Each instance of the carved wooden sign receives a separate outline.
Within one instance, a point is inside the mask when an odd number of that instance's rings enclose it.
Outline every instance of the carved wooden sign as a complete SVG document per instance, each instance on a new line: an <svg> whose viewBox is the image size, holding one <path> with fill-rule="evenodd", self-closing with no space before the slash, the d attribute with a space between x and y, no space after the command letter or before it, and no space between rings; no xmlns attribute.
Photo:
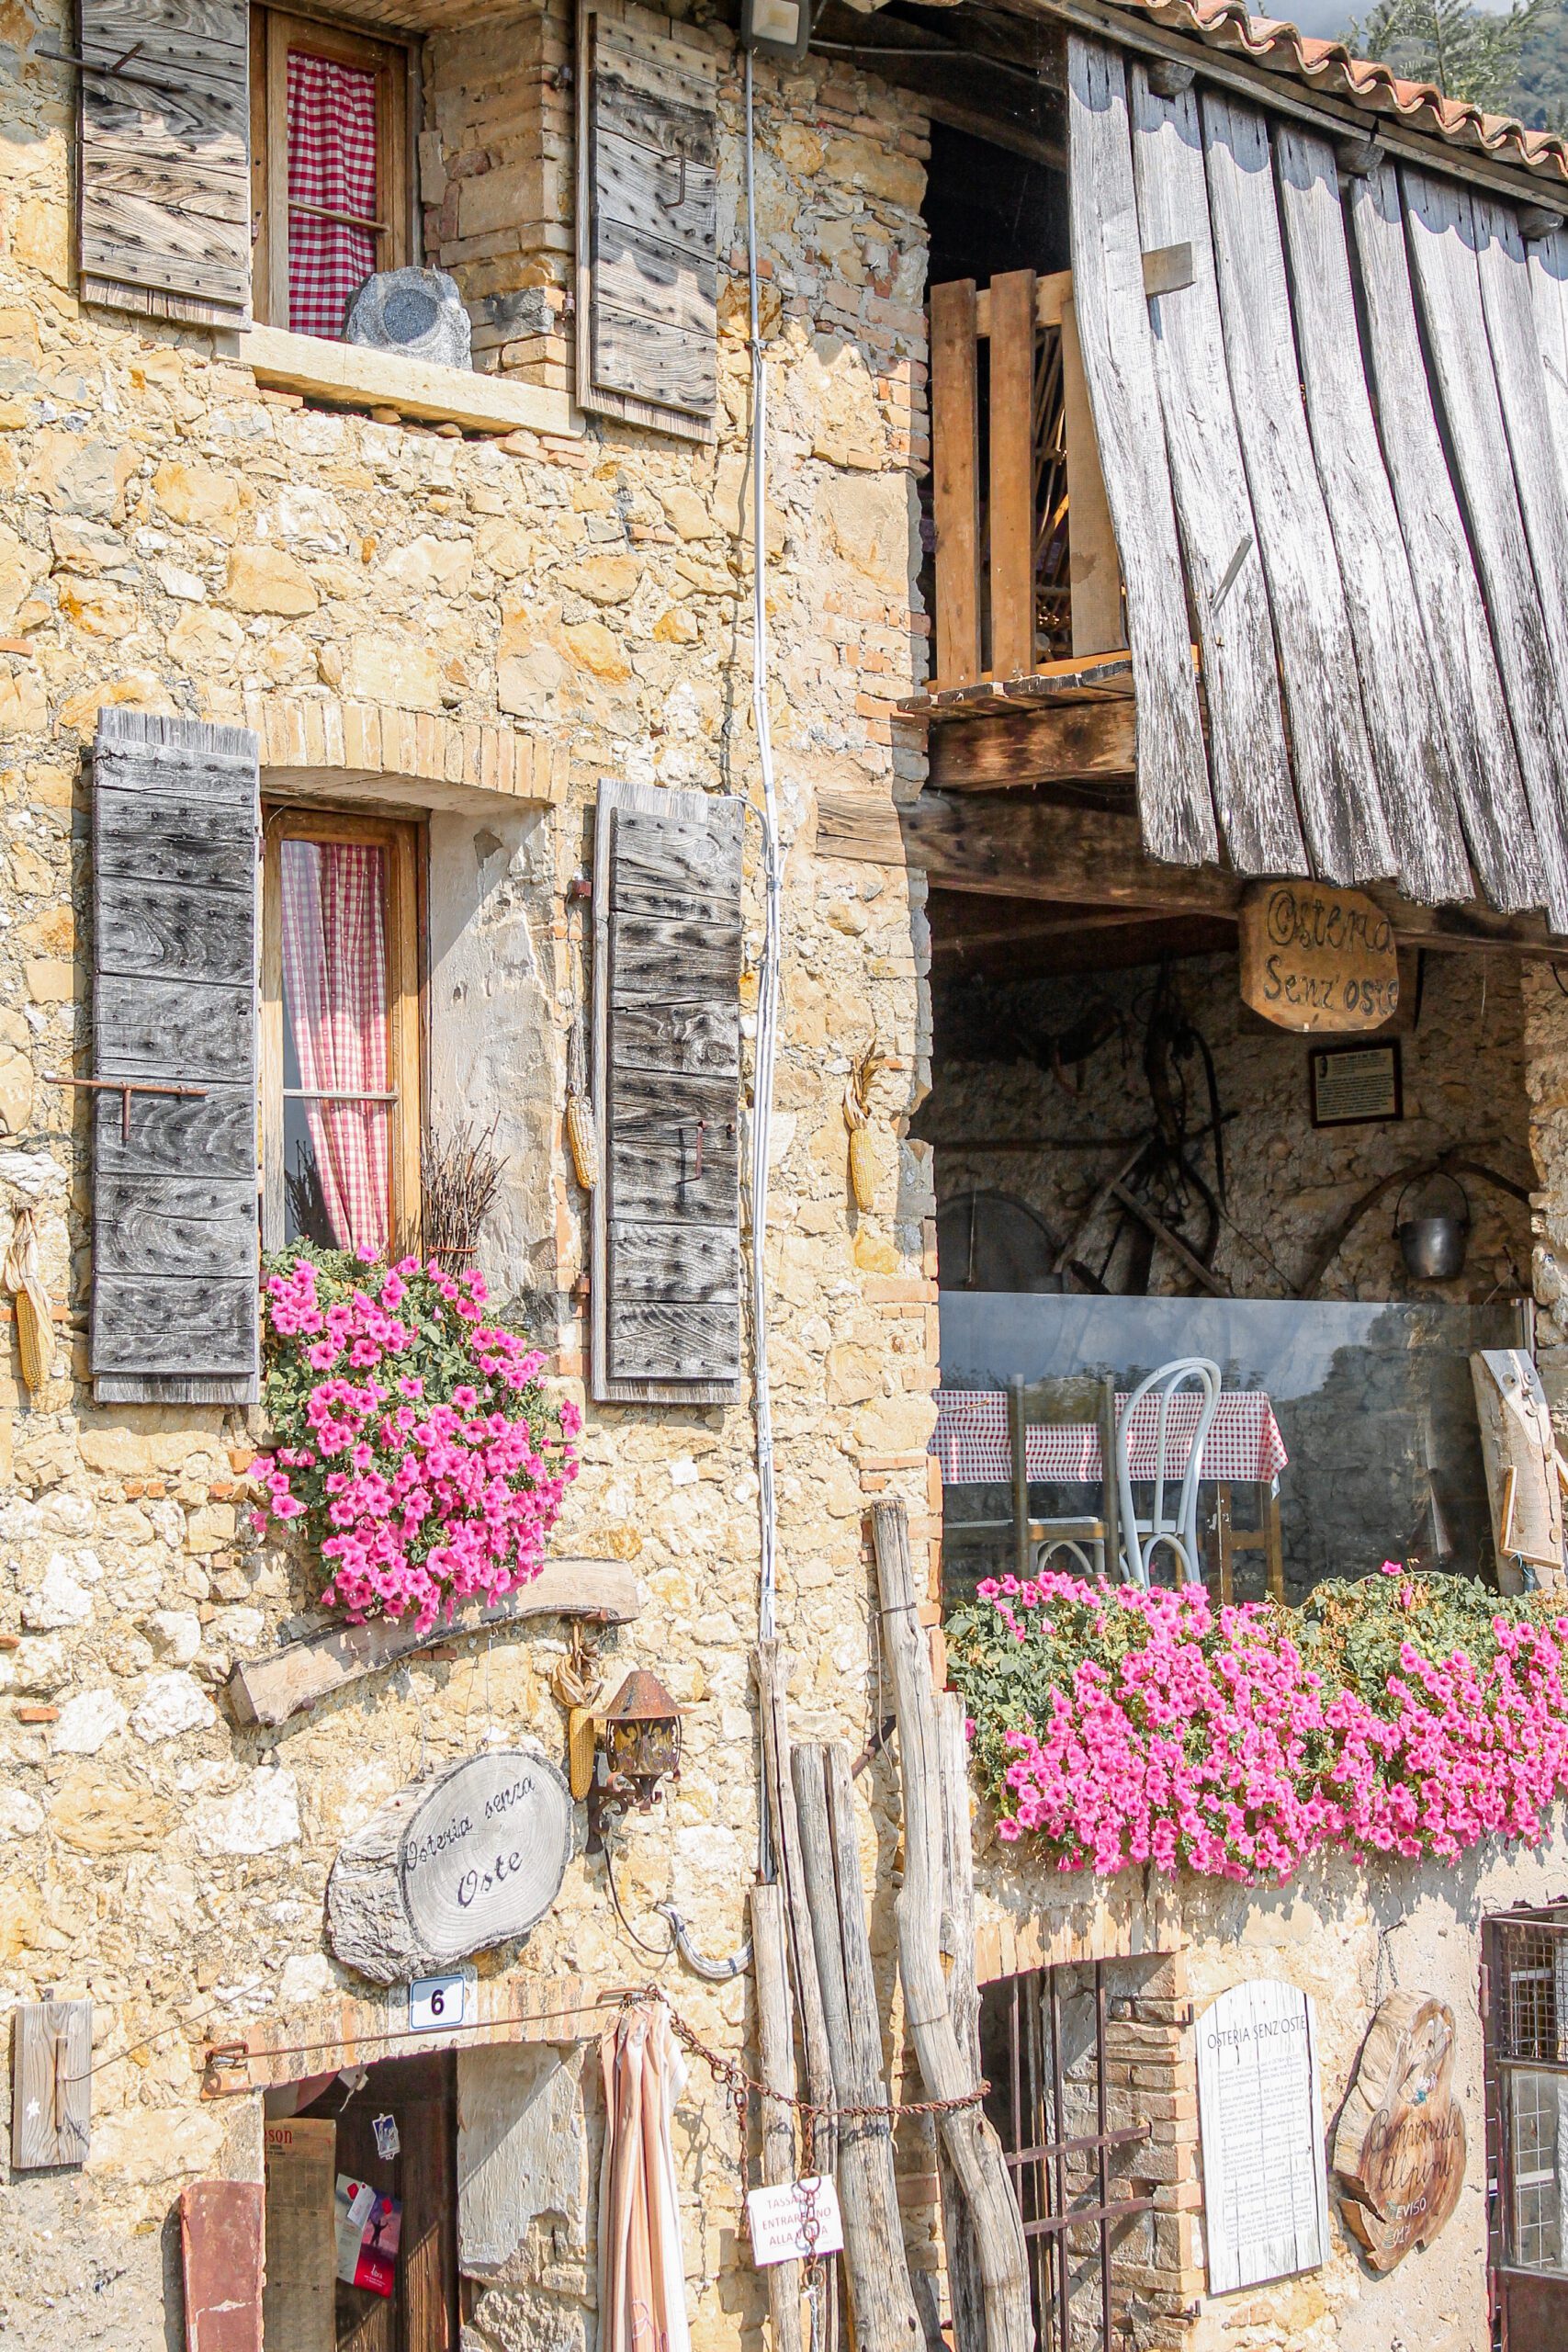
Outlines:
<svg viewBox="0 0 1568 2352"><path fill-rule="evenodd" d="M1300 1033L1349 1033L1378 1029L1395 1014L1399 995L1397 945L1389 917L1364 893L1296 880L1258 884L1246 892L1239 913L1241 994L1247 1004L1274 1024Z"/></svg>
<svg viewBox="0 0 1568 2352"><path fill-rule="evenodd" d="M572 1807L566 1781L553 1761L525 1750L501 1750L458 1762L434 1779L402 1790L340 1849L328 1883L327 1906L330 1940L340 1960L377 1982L391 1984L527 1932L557 1899L572 1844Z"/></svg>
<svg viewBox="0 0 1568 2352"><path fill-rule="evenodd" d="M1415 2246L1430 2244L1456 2210L1467 2160L1463 2113L1451 2091L1456 2022L1450 2007L1434 1996L1397 1992L1382 2004L1363 2048L1357 2075L1338 2120L1332 2151L1342 2215L1374 2271L1388 2272Z"/></svg>

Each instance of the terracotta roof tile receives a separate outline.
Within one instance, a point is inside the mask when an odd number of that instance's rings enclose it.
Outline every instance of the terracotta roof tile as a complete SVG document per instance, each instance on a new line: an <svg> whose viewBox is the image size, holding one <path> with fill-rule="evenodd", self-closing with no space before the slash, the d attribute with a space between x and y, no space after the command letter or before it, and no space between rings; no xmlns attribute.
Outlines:
<svg viewBox="0 0 1568 2352"><path fill-rule="evenodd" d="M1373 113L1394 116L1410 128L1492 156L1559 184L1568 183L1568 141L1556 133L1530 130L1510 118L1486 113L1468 101L1446 97L1432 85L1404 80L1382 63L1355 57L1343 42L1307 36L1290 22L1249 14L1242 0L1116 0L1116 5L1175 32L1194 33L1209 46L1237 53L1265 69L1290 74L1325 93L1348 99Z"/></svg>

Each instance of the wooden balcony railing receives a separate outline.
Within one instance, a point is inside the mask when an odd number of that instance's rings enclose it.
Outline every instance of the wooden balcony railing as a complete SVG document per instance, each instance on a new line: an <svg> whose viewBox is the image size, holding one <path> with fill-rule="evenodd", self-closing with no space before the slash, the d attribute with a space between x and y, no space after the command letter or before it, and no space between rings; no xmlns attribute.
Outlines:
<svg viewBox="0 0 1568 2352"><path fill-rule="evenodd" d="M1121 576L1076 328L1070 272L1018 271L997 277L984 291L970 279L937 285L931 297L936 657L933 694L1071 671L1085 659L1125 647ZM1191 282L1191 250L1184 244L1145 254L1145 282L1151 294Z"/></svg>

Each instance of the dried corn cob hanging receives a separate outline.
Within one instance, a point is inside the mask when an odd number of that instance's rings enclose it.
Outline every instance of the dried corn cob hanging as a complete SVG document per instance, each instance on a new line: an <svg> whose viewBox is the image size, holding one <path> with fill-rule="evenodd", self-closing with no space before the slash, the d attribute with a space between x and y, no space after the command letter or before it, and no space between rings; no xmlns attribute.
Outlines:
<svg viewBox="0 0 1568 2352"><path fill-rule="evenodd" d="M597 1719L594 1710L602 1690L602 1679L593 1671L596 1662L592 1645L584 1640L581 1626L573 1626L570 1654L558 1661L550 1678L552 1691L567 1714L567 1736L570 1783L573 1798L581 1803L587 1795L593 1778L597 1743Z"/></svg>
<svg viewBox="0 0 1568 2352"><path fill-rule="evenodd" d="M874 1075L890 1065L877 1052L877 1041L874 1035L870 1045L853 1066L843 1092L843 1116L849 1134L849 1164L852 1193L857 1208L864 1214L873 1208L876 1177L875 1151L870 1130L870 1085Z"/></svg>
<svg viewBox="0 0 1568 2352"><path fill-rule="evenodd" d="M597 1133L592 1100L588 1091L583 1046L579 1016L575 1016L569 1046L569 1074L565 1120L567 1136L579 1184L586 1192L592 1192L599 1181L600 1166Z"/></svg>
<svg viewBox="0 0 1568 2352"><path fill-rule="evenodd" d="M13 1231L3 1271L5 1284L14 1296L19 1355L23 1379L30 1394L36 1396L45 1386L51 1373L54 1339L52 1311L41 1277L35 1212L29 1205L20 1205L15 1210Z"/></svg>

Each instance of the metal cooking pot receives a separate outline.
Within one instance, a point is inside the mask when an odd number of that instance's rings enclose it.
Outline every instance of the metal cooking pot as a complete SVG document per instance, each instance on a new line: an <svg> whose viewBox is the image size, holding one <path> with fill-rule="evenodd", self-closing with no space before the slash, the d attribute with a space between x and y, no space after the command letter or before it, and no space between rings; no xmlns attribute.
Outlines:
<svg viewBox="0 0 1568 2352"><path fill-rule="evenodd" d="M1394 1231L1407 1272L1417 1280L1445 1281L1456 1278L1463 1270L1471 1221L1468 1196L1459 1180L1445 1170L1438 1170L1438 1180L1450 1186L1459 1195L1462 1213L1428 1215L1401 1221L1400 1211L1411 1183L1403 1188L1395 1210Z"/></svg>

